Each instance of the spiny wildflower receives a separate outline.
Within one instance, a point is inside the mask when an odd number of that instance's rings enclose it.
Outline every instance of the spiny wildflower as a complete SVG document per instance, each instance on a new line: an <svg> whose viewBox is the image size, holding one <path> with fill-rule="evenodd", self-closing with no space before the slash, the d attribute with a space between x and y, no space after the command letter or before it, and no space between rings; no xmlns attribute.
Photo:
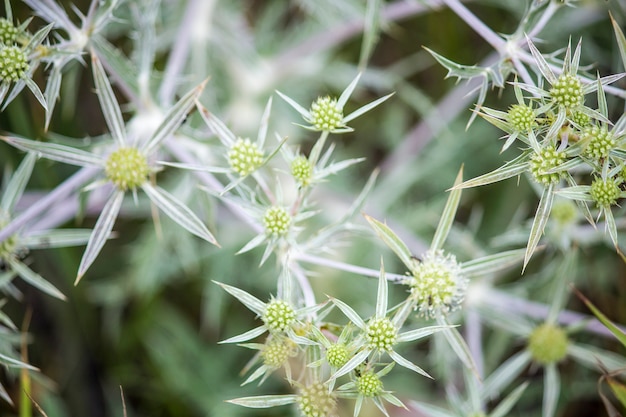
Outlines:
<svg viewBox="0 0 626 417"><path fill-rule="evenodd" d="M507 118L509 122L513 127L517 131L525 132L531 129L535 126L535 119L536 117L534 111L530 106L523 104L513 104L507 114Z"/></svg>
<svg viewBox="0 0 626 417"><path fill-rule="evenodd" d="M567 109L572 109L582 105L584 98L583 90L581 81L576 75L569 73L565 73L560 75L550 90L550 94L553 102L554 103Z"/></svg>
<svg viewBox="0 0 626 417"><path fill-rule="evenodd" d="M228 158L231 169L241 176L246 176L257 170L262 165L264 156L262 151L256 143L250 141L250 139L239 139L233 143L228 153Z"/></svg>
<svg viewBox="0 0 626 417"><path fill-rule="evenodd" d="M530 172L537 183L547 186L552 183L558 183L561 178L561 173L557 172L548 172L558 167L566 161L567 157L565 151L561 151L549 146L548 147L542 148L539 153L535 153L531 156L529 164L530 166Z"/></svg>
<svg viewBox="0 0 626 417"><path fill-rule="evenodd" d="M598 207L605 207L614 205L619 197L621 192L617 181L613 178L604 179L600 178L596 178L592 183L590 191L590 195Z"/></svg>
<svg viewBox="0 0 626 417"><path fill-rule="evenodd" d="M415 308L422 314L428 317L433 317L438 313L447 313L460 307L466 291L468 282L453 254L446 254L441 250L436 251L428 251L423 257L422 262L418 262L411 272L413 276L409 281L411 298L415 303Z"/></svg>
<svg viewBox="0 0 626 417"><path fill-rule="evenodd" d="M298 407L303 417L329 417L335 412L336 404L336 398L329 390L328 386L320 382L317 382L301 388L299 394L297 401Z"/></svg>
<svg viewBox="0 0 626 417"><path fill-rule="evenodd" d="M615 148L616 144L616 141L613 134L604 126L589 126L584 128L582 134L582 140L586 145L584 152L586 156L596 160L608 157L611 150Z"/></svg>
<svg viewBox="0 0 626 417"><path fill-rule="evenodd" d="M291 217L285 208L278 206L273 206L267 209L263 217L263 223L267 234L272 235L284 235L288 231L291 224Z"/></svg>
<svg viewBox="0 0 626 417"><path fill-rule="evenodd" d="M0 47L0 82L16 82L25 78L29 68L28 59L24 50L16 46L9 46L7 47Z"/></svg>
<svg viewBox="0 0 626 417"><path fill-rule="evenodd" d="M270 332L284 332L295 320L296 315L292 306L284 300L274 299L268 303L263 314L262 319L267 326Z"/></svg>
<svg viewBox="0 0 626 417"><path fill-rule="evenodd" d="M356 386L359 393L366 397L375 397L379 395L383 390L383 384L378 375L372 371L366 371L356 378Z"/></svg>
<svg viewBox="0 0 626 417"><path fill-rule="evenodd" d="M15 42L19 32L12 22L4 18L0 18L0 43L6 45L11 45Z"/></svg>
<svg viewBox="0 0 626 417"><path fill-rule="evenodd" d="M105 176L121 190L125 191L129 189L133 190L140 186L145 182L150 171L148 163L146 158L139 149L132 147L123 147L116 150L109 155L105 164Z"/></svg>
<svg viewBox="0 0 626 417"><path fill-rule="evenodd" d="M299 185L303 186L307 186L310 184L313 174L313 166L309 160L309 159L302 155L299 155L292 161L291 166L291 173L293 177Z"/></svg>

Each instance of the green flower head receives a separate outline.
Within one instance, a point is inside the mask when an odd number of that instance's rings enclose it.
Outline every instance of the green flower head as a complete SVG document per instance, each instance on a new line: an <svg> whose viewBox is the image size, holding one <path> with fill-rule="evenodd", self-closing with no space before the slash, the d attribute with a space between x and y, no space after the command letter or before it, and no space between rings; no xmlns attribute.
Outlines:
<svg viewBox="0 0 626 417"><path fill-rule="evenodd" d="M387 318L382 318L378 319L373 319L368 325L366 331L366 338L370 348L385 351L390 351L396 342L398 330L394 324Z"/></svg>
<svg viewBox="0 0 626 417"><path fill-rule="evenodd" d="M546 186L552 183L558 183L561 178L561 173L557 172L548 172L558 167L566 161L566 153L551 147L541 148L540 153L535 153L531 156L530 163L530 171L535 181L542 185Z"/></svg>
<svg viewBox="0 0 626 417"><path fill-rule="evenodd" d="M278 206L272 206L266 210L262 220L267 234L277 236L286 234L291 224L291 217L285 208Z"/></svg>
<svg viewBox="0 0 626 417"><path fill-rule="evenodd" d="M616 142L614 136L606 127L592 126L588 126L583 129L582 139L586 144L585 155L593 159L597 160L608 157L611 150L616 147Z"/></svg>
<svg viewBox="0 0 626 417"><path fill-rule="evenodd" d="M268 328L270 332L274 333L286 331L289 326L295 322L296 315L292 306L284 300L274 299L267 304L262 319Z"/></svg>
<svg viewBox="0 0 626 417"><path fill-rule="evenodd" d="M535 124L535 115L533 110L530 106L522 104L516 104L512 105L507 114L507 118L509 122L513 127L516 131L525 132L532 129Z"/></svg>
<svg viewBox="0 0 626 417"><path fill-rule="evenodd" d="M228 159L232 170L241 176L246 176L258 169L262 165L264 156L262 150L260 150L257 144L252 142L248 139L243 139L239 138L231 147L228 153Z"/></svg>
<svg viewBox="0 0 626 417"><path fill-rule="evenodd" d="M378 375L377 375L372 371L368 371L360 375L362 376L357 377L356 382L357 391L361 394L366 397L375 397L379 395L383 390L383 384Z"/></svg>
<svg viewBox="0 0 626 417"><path fill-rule="evenodd" d="M582 84L578 77L572 74L565 74L560 75L550 90L550 94L554 103L567 109L572 109L582 105L584 98Z"/></svg>
<svg viewBox="0 0 626 417"><path fill-rule="evenodd" d="M146 157L136 148L132 147L121 147L110 154L105 163L105 174L108 179L121 190L125 191L129 189L134 189L144 184L150 171Z"/></svg>
<svg viewBox="0 0 626 417"><path fill-rule="evenodd" d="M13 44L16 40L18 33L18 29L14 26L12 22L4 18L0 18L0 43L8 46Z"/></svg>
<svg viewBox="0 0 626 417"><path fill-rule="evenodd" d="M338 128L344 127L342 122L343 118L343 114L342 109L337 105L337 100L327 96L323 97L319 97L311 106L310 112L311 120L310 120L316 130L323 131L332 131Z"/></svg>
<svg viewBox="0 0 626 417"><path fill-rule="evenodd" d="M527 346L532 358L537 362L544 365L561 361L566 355L569 342L567 335L563 329L552 324L544 323L533 330L529 337Z"/></svg>
<svg viewBox="0 0 626 417"><path fill-rule="evenodd" d="M607 207L616 204L621 192L617 182L615 179L611 178L604 180L601 178L597 178L592 183L590 193L592 198L598 207Z"/></svg>
<svg viewBox="0 0 626 417"><path fill-rule="evenodd" d="M319 382L317 382L302 388L301 387L297 402L298 407L303 417L328 417L334 414L336 406L336 398L329 390L327 386Z"/></svg>
<svg viewBox="0 0 626 417"><path fill-rule="evenodd" d="M25 76L30 68L26 54L21 48L14 46L7 47L0 47L0 82L16 82L27 77Z"/></svg>

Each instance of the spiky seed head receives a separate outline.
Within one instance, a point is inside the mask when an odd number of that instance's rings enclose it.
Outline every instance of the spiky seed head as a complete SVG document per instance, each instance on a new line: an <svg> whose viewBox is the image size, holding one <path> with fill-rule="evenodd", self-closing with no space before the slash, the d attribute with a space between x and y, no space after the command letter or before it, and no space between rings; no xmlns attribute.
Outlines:
<svg viewBox="0 0 626 417"><path fill-rule="evenodd" d="M290 304L283 300L277 299L272 299L267 305L262 317L262 319L265 324L271 333L283 332L292 324L294 323L296 316L294 309Z"/></svg>
<svg viewBox="0 0 626 417"><path fill-rule="evenodd" d="M555 169L566 161L567 157L565 151L559 151L552 147L541 148L540 153L534 153L531 157L529 164L531 173L536 182L545 186L550 184L559 182L562 174L559 172L555 172L549 173L548 171Z"/></svg>
<svg viewBox="0 0 626 417"><path fill-rule="evenodd" d="M302 155L298 155L292 162L291 165L291 173L294 178L298 184L304 187L310 184L312 178L313 172L313 166L309 160L309 159Z"/></svg>
<svg viewBox="0 0 626 417"><path fill-rule="evenodd" d="M267 209L263 217L263 223L265 228L266 234L271 235L278 236L283 235L287 233L291 224L291 217L285 208L278 206L273 206Z"/></svg>
<svg viewBox="0 0 626 417"><path fill-rule="evenodd" d="M550 90L550 94L554 103L567 109L572 109L578 107L583 103L584 97L582 85L578 77L572 74L561 74Z"/></svg>
<svg viewBox="0 0 626 417"><path fill-rule="evenodd" d="M374 397L379 395L383 390L383 384L378 375L377 375L372 371L366 371L356 378L356 383L357 391L361 394L366 397Z"/></svg>
<svg viewBox="0 0 626 417"><path fill-rule="evenodd" d="M273 338L264 345L261 351L261 355L264 365L274 369L277 369L283 366L294 353L295 346L291 340L284 338Z"/></svg>
<svg viewBox="0 0 626 417"><path fill-rule="evenodd" d="M246 176L258 169L262 165L264 156L262 150L260 150L257 144L252 142L248 139L243 139L239 138L232 146L228 153L228 159L232 170L241 176Z"/></svg>
<svg viewBox="0 0 626 417"><path fill-rule="evenodd" d="M516 104L511 106L507 114L507 118L509 122L513 127L517 131L526 132L532 129L535 125L535 114L533 110L530 106L523 104Z"/></svg>
<svg viewBox="0 0 626 417"><path fill-rule="evenodd" d="M609 178L605 180L601 178L596 178L592 183L590 191L590 195L598 207L608 207L616 204L621 192L617 180L613 178Z"/></svg>
<svg viewBox="0 0 626 417"><path fill-rule="evenodd" d="M327 361L330 366L337 368L341 367L347 362L349 358L349 354L348 349L346 345L342 343L337 343L332 345L327 349L326 356Z"/></svg>
<svg viewBox="0 0 626 417"><path fill-rule="evenodd" d="M604 126L589 126L583 129L582 140L587 143L584 151L585 155L596 160L608 157L611 150L615 148L616 142L613 134Z"/></svg>
<svg viewBox="0 0 626 417"><path fill-rule="evenodd" d="M552 324L544 323L533 330L529 337L527 346L533 360L541 364L545 365L561 361L566 356L569 343L567 335L563 329Z"/></svg>
<svg viewBox="0 0 626 417"><path fill-rule="evenodd" d="M150 171L146 156L138 149L134 147L121 147L109 155L105 164L105 174L108 179L121 190L125 191L129 189L134 189L144 184Z"/></svg>
<svg viewBox="0 0 626 417"><path fill-rule="evenodd" d="M366 337L368 345L371 349L377 349L383 351L390 351L396 342L398 331L395 325L387 318L382 318L378 319L372 319L369 323L366 330Z"/></svg>
<svg viewBox="0 0 626 417"><path fill-rule="evenodd" d="M317 131L332 131L343 126L342 120L343 120L343 110L337 106L337 100L327 96L323 97L319 97L311 106L310 113L311 119L310 121Z"/></svg>
<svg viewBox="0 0 626 417"><path fill-rule="evenodd" d="M316 382L308 386L301 388L297 401L298 407L303 417L328 417L335 414L336 400L334 395L330 392L328 387L320 382Z"/></svg>
<svg viewBox="0 0 626 417"><path fill-rule="evenodd" d="M18 29L14 26L12 22L4 18L0 18L0 43L9 46L15 43L16 39L18 35Z"/></svg>
<svg viewBox="0 0 626 417"><path fill-rule="evenodd" d="M3 47L3 45L0 49L0 82L16 82L22 79L26 78L28 70L30 68L26 54L21 48L14 46Z"/></svg>
<svg viewBox="0 0 626 417"><path fill-rule="evenodd" d="M416 303L416 308L420 314L429 317L435 316L437 312L448 313L459 308L463 301L467 288L468 280L464 275L454 255L445 253L441 250L427 252L423 257L422 262L416 262L412 272L413 277L409 281L411 297Z"/></svg>

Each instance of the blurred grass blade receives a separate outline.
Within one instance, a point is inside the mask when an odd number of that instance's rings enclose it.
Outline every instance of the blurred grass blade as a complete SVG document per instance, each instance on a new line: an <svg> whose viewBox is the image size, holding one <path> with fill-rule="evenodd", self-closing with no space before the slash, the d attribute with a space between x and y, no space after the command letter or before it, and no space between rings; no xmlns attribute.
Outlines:
<svg viewBox="0 0 626 417"><path fill-rule="evenodd" d="M612 14L609 14L612 25L614 30L617 43L620 52L620 56L625 70L626 68L626 38L617 21L613 18Z"/></svg>
<svg viewBox="0 0 626 417"><path fill-rule="evenodd" d="M202 222L189 208L180 201L160 187L151 185L148 181L141 186L152 202L174 221L193 234L217 246L217 242L206 226Z"/></svg>
<svg viewBox="0 0 626 417"><path fill-rule="evenodd" d="M462 181L463 171L463 167L461 167L456 178L452 189L448 198L432 241L430 248L431 251L435 251L442 248L452 226L461 197L462 189L453 187L458 186Z"/></svg>
<svg viewBox="0 0 626 417"><path fill-rule="evenodd" d="M358 73L357 75L346 88L342 93L338 99L337 104L338 109L343 109L348 100L355 88L362 74Z"/></svg>
<svg viewBox="0 0 626 417"><path fill-rule="evenodd" d="M530 353L526 350L522 350L509 358L503 363L485 379L482 392L484 400L488 400L501 394L513 380L515 380L528 365L531 361Z"/></svg>
<svg viewBox="0 0 626 417"><path fill-rule="evenodd" d="M467 344L457 329L452 326L447 322L446 318L441 315L436 316L437 323L441 326L446 326L449 328L441 330L443 334L451 347L463 364L474 374L477 379L481 380L480 374L472 356L471 352Z"/></svg>
<svg viewBox="0 0 626 417"><path fill-rule="evenodd" d="M414 260L410 251L406 245L387 225L365 214L364 216L376 233L399 258L410 271L414 268L413 264Z"/></svg>
<svg viewBox="0 0 626 417"><path fill-rule="evenodd" d="M359 61L359 69L363 71L366 67L379 37L381 18L380 12L381 6L381 0L367 0L366 12L364 22L363 38L361 46Z"/></svg>
<svg viewBox="0 0 626 417"><path fill-rule="evenodd" d="M38 249L63 247L83 245L87 243L92 232L90 229L58 229L56 230L49 230L32 233L26 236L20 237L20 244L30 249Z"/></svg>
<svg viewBox="0 0 626 417"><path fill-rule="evenodd" d="M388 286L387 281L385 276L384 265L381 257L380 264L381 264L378 282L377 297L375 312L375 318L379 319L386 317L388 298Z"/></svg>
<svg viewBox="0 0 626 417"><path fill-rule="evenodd" d="M611 331L623 346L626 348L626 333L622 331L609 319L585 296L575 287L571 286L573 290L577 296L598 319L609 331Z"/></svg>

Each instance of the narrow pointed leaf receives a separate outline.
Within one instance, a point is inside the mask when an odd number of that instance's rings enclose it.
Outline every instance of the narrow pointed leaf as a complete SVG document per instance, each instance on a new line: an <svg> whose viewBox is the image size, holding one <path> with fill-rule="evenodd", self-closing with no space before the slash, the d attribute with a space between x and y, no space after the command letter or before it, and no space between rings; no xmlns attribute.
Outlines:
<svg viewBox="0 0 626 417"><path fill-rule="evenodd" d="M51 296L62 300L66 299L65 295L58 290L55 286L33 271L23 263L10 257L8 261L11 267L23 280Z"/></svg>
<svg viewBox="0 0 626 417"><path fill-rule="evenodd" d="M506 417L521 397L525 390L528 386L530 382L525 382L514 390L496 406L493 410L489 415L489 417Z"/></svg>
<svg viewBox="0 0 626 417"><path fill-rule="evenodd" d="M256 338L266 332L267 328L264 326L260 326L255 328L236 336L234 336L217 343L223 344L232 343L239 343L251 340Z"/></svg>
<svg viewBox="0 0 626 417"><path fill-rule="evenodd" d="M485 69L481 67L475 66L462 65L448 59L426 47L423 48L432 55L444 68L448 70L446 77L447 78L454 76L460 79L470 79L478 76L485 75Z"/></svg>
<svg viewBox="0 0 626 417"><path fill-rule="evenodd" d="M448 342L453 350L461 361L469 370L473 372L476 377L480 379L480 374L472 356L471 352L465 341L457 329L449 325L444 317L440 315L436 318L439 325L448 326L448 328L443 330L442 332Z"/></svg>
<svg viewBox="0 0 626 417"><path fill-rule="evenodd" d="M178 129L194 106L197 100L204 89L206 82L205 81L190 91L177 102L168 112L164 117L164 119L153 134L152 136L142 147L146 154L150 154L152 152L168 137Z"/></svg>
<svg viewBox="0 0 626 417"><path fill-rule="evenodd" d="M388 299L388 286L387 281L385 277L384 266L382 259L381 260L381 264L378 283L377 295L377 299L375 313L375 317L378 319L384 318L386 315Z"/></svg>
<svg viewBox="0 0 626 417"><path fill-rule="evenodd" d="M548 220L554 199L554 192L555 184L551 183L550 185L544 188L532 225L524 259L523 269L525 269L541 238Z"/></svg>
<svg viewBox="0 0 626 417"><path fill-rule="evenodd" d="M438 332L448 329L452 328L455 326L447 325L437 325L435 326L430 326L412 330L406 331L398 335L397 341L398 343L407 342L411 342L431 335Z"/></svg>
<svg viewBox="0 0 626 417"><path fill-rule="evenodd" d="M266 308L266 304L254 296L243 290L233 286L215 281L214 282L238 300L248 308L259 316L262 316Z"/></svg>
<svg viewBox="0 0 626 417"><path fill-rule="evenodd" d="M517 353L508 359L497 368L489 377L485 379L483 386L483 399L488 401L495 398L500 395L503 391L507 389L508 385L520 375L523 370L527 367L531 360L530 354L526 349Z"/></svg>
<svg viewBox="0 0 626 417"><path fill-rule="evenodd" d="M33 94L42 106L47 113L48 110L48 106L45 98L43 94L36 83L29 77L25 77L24 80L25 84L28 88Z"/></svg>
<svg viewBox="0 0 626 417"><path fill-rule="evenodd" d="M341 109L343 109L348 100L355 88L362 74L358 73L357 75L341 94L337 102L337 106Z"/></svg>
<svg viewBox="0 0 626 417"><path fill-rule="evenodd" d="M0 203L0 209L5 213L11 213L16 203L22 195L31 175L36 159L35 153L28 153L23 159L16 171L12 174L11 179L3 193Z"/></svg>
<svg viewBox="0 0 626 417"><path fill-rule="evenodd" d="M619 400L623 407L626 407L626 386L615 378L607 377L607 382L611 390L617 399Z"/></svg>
<svg viewBox="0 0 626 417"><path fill-rule="evenodd" d="M365 214L364 216L376 233L387 245L400 259L408 269L412 271L414 262L410 251L406 245L387 225Z"/></svg>
<svg viewBox="0 0 626 417"><path fill-rule="evenodd" d="M411 362L400 355L391 349L388 353L391 358L399 365L403 367L413 371L419 374L428 378L433 379L429 374L420 367Z"/></svg>
<svg viewBox="0 0 626 417"><path fill-rule="evenodd" d="M369 111L385 101L396 93L391 93L387 95L380 98L361 107L343 118L342 122L347 123L353 120L363 114Z"/></svg>
<svg viewBox="0 0 626 417"><path fill-rule="evenodd" d="M272 97L270 97L266 106L263 114L261 120L258 134L256 142L259 148L259 149L263 149L266 137L267 137L267 132L269 124L269 119L271 110L272 102Z"/></svg>
<svg viewBox="0 0 626 417"><path fill-rule="evenodd" d="M44 130L47 131L50 123L54 108L59 97L59 95L62 78L61 70L62 66L60 65L54 65L52 70L47 80L46 87L44 93L45 100L47 104L45 119Z"/></svg>
<svg viewBox="0 0 626 417"><path fill-rule="evenodd" d="M251 240L241 249L235 254L241 254L247 252L260 245L265 241L267 240L267 238L264 234L260 234L256 236Z"/></svg>
<svg viewBox="0 0 626 417"><path fill-rule="evenodd" d="M91 234L91 230L87 229L57 229L55 230L49 230L32 233L28 235L20 237L20 244L30 249L40 249L83 245L87 243Z"/></svg>
<svg viewBox="0 0 626 417"><path fill-rule="evenodd" d="M340 300L335 298L331 298L331 302L339 308L346 316L350 321L358 327L363 330L366 328L366 324L360 316L356 313L354 309L345 303Z"/></svg>
<svg viewBox="0 0 626 417"><path fill-rule="evenodd" d="M179 200L158 186L145 182L141 187L148 196L152 202L174 221L193 234L217 246L219 246L216 240L201 220L185 205Z"/></svg>
<svg viewBox="0 0 626 417"><path fill-rule="evenodd" d="M101 62L97 56L92 53L92 66L94 81L96 88L97 94L104 117L111 134L116 143L121 147L126 145L124 122L119 104L113 92L111 85Z"/></svg>
<svg viewBox="0 0 626 417"><path fill-rule="evenodd" d="M269 395L250 397L245 397L229 400L227 402L250 408L269 408L284 405L295 403L298 397L297 395L289 394L285 395Z"/></svg>
<svg viewBox="0 0 626 417"><path fill-rule="evenodd" d="M597 317L599 321L603 323L606 328L617 338L622 345L626 348L626 334L622 331L609 319L586 297L577 289L574 287L575 294L580 298L593 314Z"/></svg>
<svg viewBox="0 0 626 417"><path fill-rule="evenodd" d="M544 379L544 390L542 410L542 417L554 417L560 392L560 380L556 364L553 363L546 365Z"/></svg>
<svg viewBox="0 0 626 417"><path fill-rule="evenodd" d="M26 369L37 371L38 369L28 364L0 353L0 363L6 366L11 367L25 368Z"/></svg>
<svg viewBox="0 0 626 417"><path fill-rule="evenodd" d="M530 51L537 64L538 68L542 74L548 81L551 85L556 84L557 78L552 71L549 66L547 62L531 40L527 36L527 43Z"/></svg>
<svg viewBox="0 0 626 417"><path fill-rule="evenodd" d="M0 139L5 141L19 149L28 152L33 152L39 156L60 162L81 166L103 166L104 162L102 158L94 154L67 146L56 144L37 141L11 136L0 136Z"/></svg>
<svg viewBox="0 0 626 417"><path fill-rule="evenodd" d="M430 250L435 251L442 248L452 226L461 197L462 189L458 188L454 188L462 182L463 168L461 168L458 173L451 191L448 198L430 246Z"/></svg>
<svg viewBox="0 0 626 417"><path fill-rule="evenodd" d="M482 257L474 260L462 263L461 267L464 274L468 276L475 275L480 275L494 273L503 270L523 261L525 252L525 249L516 249Z"/></svg>
<svg viewBox="0 0 626 417"><path fill-rule="evenodd" d="M310 116L310 112L292 99L284 94L277 90L276 93L299 113L300 113L307 121Z"/></svg>
<svg viewBox="0 0 626 417"><path fill-rule="evenodd" d="M604 207L603 212L605 217L606 227L607 228L612 241L615 247L618 248L617 224L616 223L612 211L610 207Z"/></svg>
<svg viewBox="0 0 626 417"><path fill-rule="evenodd" d="M623 66L626 70L626 38L618 23L610 13L611 21L615 34Z"/></svg>
<svg viewBox="0 0 626 417"><path fill-rule="evenodd" d="M95 260L110 235L121 206L124 196L124 192L120 190L116 189L110 197L108 201L103 208L87 244L87 246L80 263L76 280L74 284L78 284L87 270Z"/></svg>
<svg viewBox="0 0 626 417"><path fill-rule="evenodd" d="M528 169L528 153L524 153L496 170L490 172L466 181L454 187L458 189L469 188L491 184L497 182L520 175Z"/></svg>

